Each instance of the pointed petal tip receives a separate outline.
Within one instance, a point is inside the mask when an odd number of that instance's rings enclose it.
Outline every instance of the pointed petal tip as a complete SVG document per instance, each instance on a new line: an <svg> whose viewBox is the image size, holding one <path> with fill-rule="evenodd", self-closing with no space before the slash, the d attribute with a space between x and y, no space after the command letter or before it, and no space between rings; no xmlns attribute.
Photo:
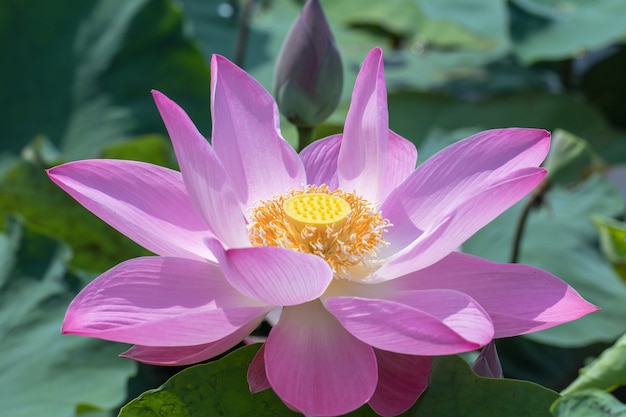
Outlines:
<svg viewBox="0 0 626 417"><path fill-rule="evenodd" d="M211 56L210 69L211 67L211 72L212 74L215 68L213 67L217 66L219 61L221 61L222 56L218 54L212 54Z"/></svg>
<svg viewBox="0 0 626 417"><path fill-rule="evenodd" d="M64 322L61 328L61 334L64 335L82 336L85 337L96 338L104 340L110 340L105 338L98 335L97 332L85 330L78 325L74 325L74 323L68 324Z"/></svg>
<svg viewBox="0 0 626 417"><path fill-rule="evenodd" d="M369 57L372 56L372 58L376 57L379 59L381 59L383 57L384 53L381 47L377 46L376 46L369 52L367 56Z"/></svg>
<svg viewBox="0 0 626 417"><path fill-rule="evenodd" d="M81 334L79 328L78 330L74 324L72 310L72 306L74 301L69 305L62 323L61 328L61 334L66 335L77 335Z"/></svg>
<svg viewBox="0 0 626 417"><path fill-rule="evenodd" d="M74 167L85 162L89 164L90 160L79 160L77 161L72 161L68 162L45 169L45 171L49 178L56 184L60 186L64 181L60 178L68 173L68 170L70 170Z"/></svg>
<svg viewBox="0 0 626 417"><path fill-rule="evenodd" d="M214 62L218 63L219 62L231 62L231 61L227 59L227 58L220 54L215 53L211 55L211 61Z"/></svg>
<svg viewBox="0 0 626 417"><path fill-rule="evenodd" d="M215 72L220 69L220 67L228 66L228 67L237 69L243 71L241 68L224 56L219 54L212 54L211 59L211 72L213 76L215 76Z"/></svg>
<svg viewBox="0 0 626 417"><path fill-rule="evenodd" d="M587 315L601 310L601 308L591 303L581 296L575 289L564 282L559 283L566 286L565 292L560 300L554 303L554 305L546 309L540 318L544 323L539 327L531 331L541 330L545 329L577 320Z"/></svg>
<svg viewBox="0 0 626 417"><path fill-rule="evenodd" d="M505 334L495 336L498 337L505 337L526 334L546 329L572 322L582 318L590 314L601 310L601 308L589 302L577 293L573 288L570 287L563 299L550 308L546 309L543 313L537 320L538 324L525 329L520 329L515 333L509 331Z"/></svg>
<svg viewBox="0 0 626 417"><path fill-rule="evenodd" d="M167 96L163 93L158 90L154 89L152 89L151 92L152 95L154 100L156 101L158 100L167 99Z"/></svg>
<svg viewBox="0 0 626 417"><path fill-rule="evenodd" d="M133 348L134 350L135 346L133 346L127 350L126 351L119 354L118 355L119 358L133 360L133 361L142 362L140 358L135 357L133 353ZM165 364L164 364L160 364L158 365L165 366ZM176 364L172 364L170 365L174 365Z"/></svg>
<svg viewBox="0 0 626 417"><path fill-rule="evenodd" d="M168 106L172 106L179 107L177 103L176 103L163 93L157 90L152 89L151 92L154 101L163 119L164 119L164 114L163 114L165 110Z"/></svg>
<svg viewBox="0 0 626 417"><path fill-rule="evenodd" d="M539 153L543 152L544 156L547 155L551 140L551 133L545 129L535 128L510 127L510 128L493 129L494 132L510 138L528 142L529 146L541 145L535 149ZM478 133L475 137L484 133L488 133L491 131L487 130L487 131Z"/></svg>
<svg viewBox="0 0 626 417"><path fill-rule="evenodd" d="M371 67L375 67L376 71L379 75L384 77L383 56L384 54L382 48L378 47L375 47L367 54L365 59L364 59L361 71L367 68ZM384 82L384 79L380 80Z"/></svg>
<svg viewBox="0 0 626 417"><path fill-rule="evenodd" d="M602 308L591 303L586 300L579 295L577 294L580 298L580 302L579 304L578 311L580 311L581 315L580 317L602 310Z"/></svg>

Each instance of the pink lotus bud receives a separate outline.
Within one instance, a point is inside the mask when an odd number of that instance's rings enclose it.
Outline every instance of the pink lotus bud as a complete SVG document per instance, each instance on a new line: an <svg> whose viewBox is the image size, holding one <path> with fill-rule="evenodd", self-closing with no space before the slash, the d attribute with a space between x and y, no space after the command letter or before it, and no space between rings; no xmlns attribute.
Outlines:
<svg viewBox="0 0 626 417"><path fill-rule="evenodd" d="M279 55L274 75L275 95L279 108L289 121L299 127L315 127L325 120L336 108L340 98L343 81L343 72L341 58L328 23L318 0L308 0L299 16L290 29Z"/></svg>

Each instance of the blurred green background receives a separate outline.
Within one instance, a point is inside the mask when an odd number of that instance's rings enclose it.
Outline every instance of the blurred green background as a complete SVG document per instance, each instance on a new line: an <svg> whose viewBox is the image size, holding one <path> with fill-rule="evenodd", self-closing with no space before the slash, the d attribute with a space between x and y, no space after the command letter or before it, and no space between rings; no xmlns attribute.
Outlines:
<svg viewBox="0 0 626 417"><path fill-rule="evenodd" d="M97 157L134 159L176 168L172 150L149 90L160 90L183 106L205 136L210 137L209 91L211 54L218 53L235 60L272 92L272 71L281 43L304 2L292 0L0 0L0 231L0 410L4 416L110 416L128 399L160 384L176 370L151 367L116 358L126 346L59 334L64 311L72 297L97 274L126 259L147 253L79 206L46 178L44 169L66 161ZM626 179L626 0L321 0L344 61L345 79L341 105L317 133L321 137L341 130L358 67L373 46L383 47L388 85L391 128L417 145L421 161L448 144L486 128L519 126L546 128L556 133L550 162L552 186L529 214L518 260L544 268L564 279L603 311L569 324L532 335L498 342L506 377L531 380L560 391L575 378L580 367L626 332L624 192ZM510 261L514 231L524 202L502 215L463 246L463 250L499 261ZM285 139L295 144L295 129L283 122Z"/></svg>

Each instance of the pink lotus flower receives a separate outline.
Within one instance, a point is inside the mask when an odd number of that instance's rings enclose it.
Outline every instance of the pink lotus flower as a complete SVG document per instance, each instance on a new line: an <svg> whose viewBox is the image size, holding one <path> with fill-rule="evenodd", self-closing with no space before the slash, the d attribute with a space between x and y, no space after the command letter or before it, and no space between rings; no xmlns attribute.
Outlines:
<svg viewBox="0 0 626 417"><path fill-rule="evenodd" d="M253 391L271 387L288 406L307 415L326 416L346 413L366 403L379 413L391 417L409 408L426 387L432 357L474 350L497 338L524 334L570 321L596 310L563 281L545 271L521 264L499 264L455 251L466 239L524 196L541 181L546 172L539 167L549 148L549 133L533 129L503 129L483 132L450 146L415 169L417 152L411 143L389 130L382 52L375 48L367 57L357 79L343 134L316 141L299 155L281 138L275 101L256 81L223 57L213 56L211 97L213 134L210 146L182 109L159 92L152 93L172 140L181 172L139 162L116 160L87 160L68 163L48 170L51 179L97 216L158 256L131 259L107 271L86 287L71 303L63 324L63 332L134 344L123 356L152 364L178 365L197 362L218 355L244 339L272 309L283 307L280 318L249 368L249 382Z"/></svg>

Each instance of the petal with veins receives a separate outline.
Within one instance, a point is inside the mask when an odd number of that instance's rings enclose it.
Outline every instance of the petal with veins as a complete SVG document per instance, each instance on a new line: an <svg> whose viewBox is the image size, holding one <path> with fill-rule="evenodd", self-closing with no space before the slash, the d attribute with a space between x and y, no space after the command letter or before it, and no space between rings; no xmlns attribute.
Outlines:
<svg viewBox="0 0 626 417"><path fill-rule="evenodd" d="M470 295L487 311L494 324L496 338L508 337L527 333L544 329L577 319L599 309L586 301L571 287L565 282L548 272L532 266L520 264L505 264L497 263L467 254L453 252L442 260L427 268L379 285L379 290L387 293L391 291L402 293L406 291L443 288L453 289Z"/></svg>
<svg viewBox="0 0 626 417"><path fill-rule="evenodd" d="M211 236L206 223L194 209L180 173L166 168L141 162L118 160L107 160L101 159L71 162L50 169L46 172L54 182L90 211L117 230L147 249L159 255L216 260L202 241Z"/></svg>
<svg viewBox="0 0 626 417"><path fill-rule="evenodd" d="M386 295L384 299L375 299L355 297L330 297L323 300L324 305L350 333L365 343L377 348L394 352L413 355L443 355L454 354L473 350L488 343L493 338L494 330L489 316L477 302L465 294L452 290L426 290L422 291L408 291Z"/></svg>
<svg viewBox="0 0 626 417"><path fill-rule="evenodd" d="M217 156L207 141L198 131L188 116L179 106L164 95L157 91L153 91L153 97L162 117L172 141L184 181L189 192L193 204L203 216L213 234L230 247L237 247L249 245L249 241L247 237L246 222L241 203L238 199Z"/></svg>
<svg viewBox="0 0 626 417"><path fill-rule="evenodd" d="M323 294L333 278L332 270L324 260L319 257L279 247L255 247L225 250L217 240L213 239L206 242L218 259L221 267L229 283L244 295L274 306L285 306L298 304L310 301L317 298Z"/></svg>
<svg viewBox="0 0 626 417"><path fill-rule="evenodd" d="M432 357L407 355L375 349L378 367L378 384L375 392L368 404L378 414L385 417L392 417L401 414L409 409L428 386L428 382L432 365Z"/></svg>
<svg viewBox="0 0 626 417"><path fill-rule="evenodd" d="M343 135L338 134L314 142L305 148L300 154L306 169L308 183L318 185L326 184L331 189L339 189L337 171L337 161ZM414 171L417 159L417 150L412 143L389 129L389 139L386 165L387 169L384 178L384 185L380 197L380 201L384 201L388 194L410 175Z"/></svg>
<svg viewBox="0 0 626 417"><path fill-rule="evenodd" d="M163 366L178 366L194 364L214 357L225 352L238 344L254 330L260 323L263 319L255 318L229 335L214 342L200 345L186 346L160 347L156 347L135 345L119 356L131 359L144 363Z"/></svg>
<svg viewBox="0 0 626 417"><path fill-rule="evenodd" d="M550 134L544 130L511 128L484 131L447 147L423 163L401 184L392 192L381 207L383 213L396 227L389 232L388 239L393 242L397 241L396 233L402 233L405 228L427 230L440 222L459 206L495 184L502 183L505 178L511 178L511 174L520 170L538 167L546 156L550 142ZM409 243L416 238L403 239L402 246Z"/></svg>
<svg viewBox="0 0 626 417"><path fill-rule="evenodd" d="M263 344L250 363L247 374L247 379L251 393L261 392L272 387L267 377L265 366L265 344Z"/></svg>
<svg viewBox="0 0 626 417"><path fill-rule="evenodd" d="M546 176L546 171L541 168L528 168L515 172L487 189L457 205L450 214L441 224L428 230L411 244L400 251L390 256L385 265L373 274L369 282L374 282L391 279L404 275L433 264L455 250L475 233L530 192ZM383 250L383 254L391 252L393 248L404 242L390 241L391 245ZM394 224L390 232L400 227Z"/></svg>
<svg viewBox="0 0 626 417"><path fill-rule="evenodd" d="M359 73L354 88L350 108L346 117L343 136L337 162L337 170L339 182L339 188L348 192L356 192L371 202L380 202L383 191L385 175L387 168L388 136L389 136L386 87L384 77L382 50L376 47L367 56Z"/></svg>
<svg viewBox="0 0 626 417"><path fill-rule="evenodd" d="M180 258L144 257L129 260L102 274L83 289L70 304L63 323L62 333L82 335L137 345L166 347L199 345L217 341L235 332L252 321L261 320L272 307L244 297L227 283L216 264Z"/></svg>
<svg viewBox="0 0 626 417"><path fill-rule="evenodd" d="M224 167L233 186L242 202L249 208L255 201L271 199L276 192L283 192L290 188L298 188L306 183L306 175L302 163L294 149L280 135L278 109L271 95L255 80L234 64L221 56L214 55L211 62L211 110L213 126L212 144Z"/></svg>
<svg viewBox="0 0 626 417"><path fill-rule="evenodd" d="M374 392L377 382L377 368L375 355L372 348L353 337L325 310L317 300L309 303L293 307L286 307L276 327L270 332L265 348L265 361L267 377L273 389L282 400L306 415L325 416L333 416L347 413L366 403Z"/></svg>

